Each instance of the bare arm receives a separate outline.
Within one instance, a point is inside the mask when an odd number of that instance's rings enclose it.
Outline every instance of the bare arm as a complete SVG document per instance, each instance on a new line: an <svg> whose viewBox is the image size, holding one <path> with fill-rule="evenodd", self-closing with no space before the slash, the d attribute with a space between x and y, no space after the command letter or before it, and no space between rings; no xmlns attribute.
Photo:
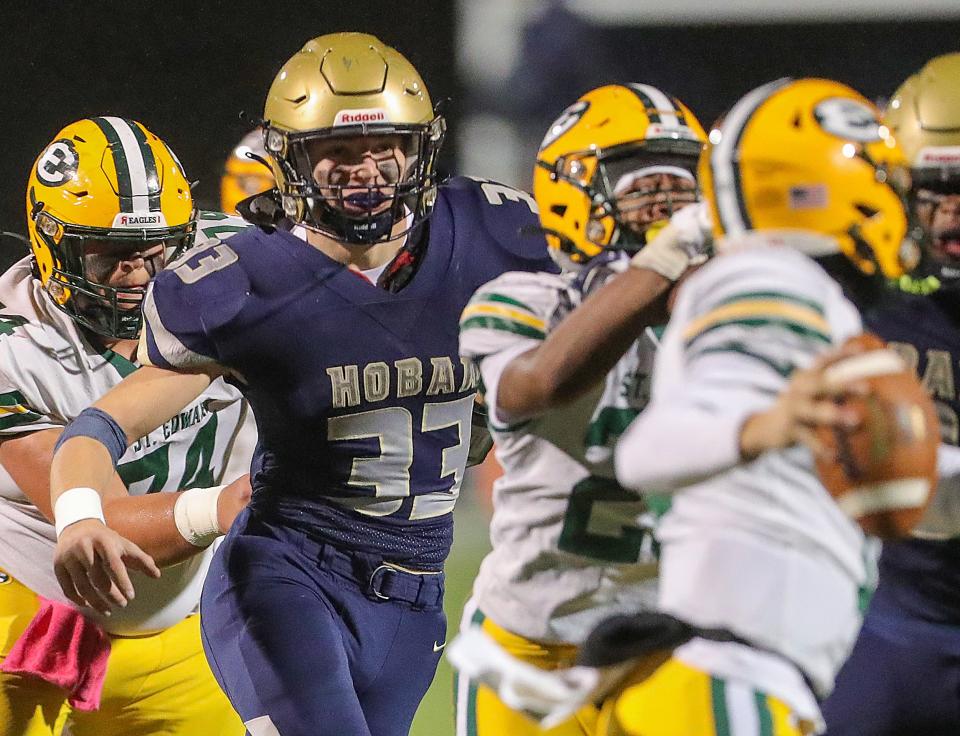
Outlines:
<svg viewBox="0 0 960 736"><path fill-rule="evenodd" d="M631 267L589 296L548 335L540 345L512 360L503 371L497 389L496 405L504 420L513 421L532 416L568 403L576 399L602 380L646 327L666 323L668 316L668 299L677 282L704 261L710 221L704 207L698 203L678 211L656 237L632 258Z"/></svg>
<svg viewBox="0 0 960 736"><path fill-rule="evenodd" d="M108 413L121 427L129 443L148 433L165 422L204 391L216 377L205 373L181 373L152 366L142 366L92 405ZM57 499L65 490L76 487L91 487L102 494L111 485L115 469L107 451L100 443L86 437L75 437L66 441L54 455L50 473L50 487L51 507L55 506Z"/></svg>
<svg viewBox="0 0 960 736"><path fill-rule="evenodd" d="M174 521L173 509L178 497L176 493L157 493L131 496L115 472L111 484L102 491L104 516L109 527L136 544L162 567L180 562L198 553L203 549L189 543L179 532ZM54 519L50 495L50 472L54 448L61 430L50 429L11 437L0 442L0 462L27 497L52 524ZM245 501L249 496L249 477L245 476L224 490L221 504L225 511L232 497ZM226 512L221 522L221 529L228 529L231 520Z"/></svg>
<svg viewBox="0 0 960 736"><path fill-rule="evenodd" d="M855 428L857 421L856 414L838 404L838 399L864 393L865 387L857 382L838 384L827 381L822 362L808 369L796 370L779 395L764 409L753 411L739 411L735 405L724 411L712 411L699 403L693 389L688 395L689 402L682 399L664 404L653 403L628 428L618 444L615 457L617 478L625 487L640 491L671 492L702 481L711 476L755 459L765 452L805 444L815 456L828 458L828 451L816 437L817 427Z"/></svg>
<svg viewBox="0 0 960 736"><path fill-rule="evenodd" d="M153 559L136 544L94 518L85 518L68 525L59 535L53 568L65 595L79 605L89 605L107 614L112 606L125 606L135 593L127 571L128 566L155 577L161 574ZM197 397L211 382L216 375L203 373L181 373L151 366L144 366L125 379L93 405L113 418L123 432L128 443L156 428ZM114 463L106 447L95 439L77 435L63 443L53 456L50 473L50 506L56 509L58 499L69 489L91 488L103 499L107 498L115 476Z"/></svg>
<svg viewBox="0 0 960 736"><path fill-rule="evenodd" d="M118 475L114 472L109 485L102 490L104 513L109 526L138 545L161 565L173 564L199 551L179 535L173 522L172 511L176 498L175 494L150 494L134 497L129 495ZM52 524L54 519L49 480L55 445L61 430L50 429L5 439L0 446L0 462L27 497Z"/></svg>
<svg viewBox="0 0 960 736"><path fill-rule="evenodd" d="M514 358L504 370L497 388L497 409L504 419L533 416L573 401L601 381L647 326L661 324L667 320L667 295L674 283L654 271L643 268L629 268L591 295L553 330L540 345Z"/></svg>

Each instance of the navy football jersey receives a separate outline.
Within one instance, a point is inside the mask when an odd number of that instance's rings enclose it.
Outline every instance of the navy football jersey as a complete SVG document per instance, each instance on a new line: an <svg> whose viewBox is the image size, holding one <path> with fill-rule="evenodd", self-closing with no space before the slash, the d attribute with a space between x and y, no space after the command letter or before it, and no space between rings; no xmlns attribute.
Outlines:
<svg viewBox="0 0 960 736"><path fill-rule="evenodd" d="M555 270L542 237L528 231L537 224L536 206L530 195L489 181L455 178L442 187L425 236L429 238L412 281L396 293L380 288L285 230L254 230L189 253L155 278L145 302L141 358L161 367L188 369L216 363L232 375L253 408L260 436L252 470L254 512L299 528L312 537L420 566L441 564L451 544L453 509L465 468L478 375L458 354L458 319L476 288L503 272L514 270Z"/></svg>
<svg viewBox="0 0 960 736"><path fill-rule="evenodd" d="M913 366L936 403L944 443L957 447L960 434L960 408L955 373L960 366L960 297L946 290L927 296L893 292L878 306L863 313L865 327L883 338ZM885 543L881 559L877 605L893 604L910 615L932 621L960 624L960 539L945 540L915 539Z"/></svg>

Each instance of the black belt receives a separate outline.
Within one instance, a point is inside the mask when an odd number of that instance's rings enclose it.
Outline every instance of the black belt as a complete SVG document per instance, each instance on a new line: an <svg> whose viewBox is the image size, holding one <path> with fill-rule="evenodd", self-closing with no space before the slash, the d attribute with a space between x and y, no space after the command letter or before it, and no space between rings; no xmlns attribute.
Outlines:
<svg viewBox="0 0 960 736"><path fill-rule="evenodd" d="M317 560L322 568L354 581L369 599L383 601L401 601L411 604L414 609L437 608L442 607L444 592L444 576L443 572L417 571L409 570L367 554L350 553L331 545L308 540L304 544L304 552Z"/></svg>
<svg viewBox="0 0 960 736"><path fill-rule="evenodd" d="M647 611L634 614L616 615L601 622L590 634L578 653L577 664L592 667L607 667L665 650L671 651L695 638L725 643L736 643L773 656L789 664L798 671L811 691L816 695L812 682L802 667L781 653L750 641L725 628L699 627L662 612Z"/></svg>

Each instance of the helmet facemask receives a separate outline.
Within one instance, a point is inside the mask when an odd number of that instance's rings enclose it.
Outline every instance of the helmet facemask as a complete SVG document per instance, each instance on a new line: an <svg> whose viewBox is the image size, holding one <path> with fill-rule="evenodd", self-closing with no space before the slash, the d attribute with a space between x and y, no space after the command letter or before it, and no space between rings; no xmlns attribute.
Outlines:
<svg viewBox="0 0 960 736"><path fill-rule="evenodd" d="M699 195L695 175L697 157L668 153L656 155L642 147L628 146L608 152L600 162L597 173L597 188L602 190L607 201L614 205L612 214L617 226L610 245L633 254L644 247L669 220L672 215L687 205L698 201Z"/></svg>
<svg viewBox="0 0 960 736"><path fill-rule="evenodd" d="M927 264L926 270L932 273L942 285L960 284L960 170L930 170L914 169L914 184L909 197L910 209L918 233L922 236Z"/></svg>
<svg viewBox="0 0 960 736"><path fill-rule="evenodd" d="M52 273L45 287L57 306L80 325L100 335L115 339L137 339L142 323L142 303L148 282L167 264L192 245L195 233L195 220L178 227L131 230L113 230L67 224L41 210L35 217L36 233L55 255ZM111 285L110 280L122 280L116 276L120 263L142 260L142 267L149 276L147 284L128 286L118 283Z"/></svg>
<svg viewBox="0 0 960 736"><path fill-rule="evenodd" d="M394 239L408 232L429 216L436 199L437 179L435 171L436 160L445 130L443 119L439 117L425 125L347 125L290 134L267 125L266 145L280 169L284 181L281 190L285 213L303 226L344 243L366 245ZM396 225L406 220L407 225L398 231Z"/></svg>
<svg viewBox="0 0 960 736"><path fill-rule="evenodd" d="M559 157L554 168L554 176L580 189L590 204L590 215L585 227L585 238L599 248L624 251L631 254L643 248L669 220L673 213L700 199L695 174L700 148L699 142L678 140L669 142L653 141L636 141L597 151L585 151ZM578 253L580 263L588 260L594 254ZM576 249L572 240L566 238L566 246Z"/></svg>

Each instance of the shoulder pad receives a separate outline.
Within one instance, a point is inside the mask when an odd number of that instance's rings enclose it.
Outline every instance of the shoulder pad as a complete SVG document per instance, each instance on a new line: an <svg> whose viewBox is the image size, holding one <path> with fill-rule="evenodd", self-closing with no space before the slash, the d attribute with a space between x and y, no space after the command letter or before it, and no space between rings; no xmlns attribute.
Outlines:
<svg viewBox="0 0 960 736"><path fill-rule="evenodd" d="M852 330L859 331L859 318L851 305L842 299L839 286L812 260L794 251L769 249L736 252L720 256L692 276L682 288L675 307L673 320L683 325L682 334L689 356L738 351L753 358L783 376L812 356L821 352Z"/></svg>
<svg viewBox="0 0 960 736"><path fill-rule="evenodd" d="M216 211L202 210L197 213L197 233L195 241L196 245L202 245L213 240L224 240L253 226L240 217Z"/></svg>
<svg viewBox="0 0 960 736"><path fill-rule="evenodd" d="M827 302L830 296L839 291L839 287L816 262L800 253L787 248L772 249L752 249L723 254L711 260L689 278L682 289L699 305L710 308L745 293L761 295L768 294L774 299L779 294L821 305Z"/></svg>
<svg viewBox="0 0 960 736"><path fill-rule="evenodd" d="M475 177L453 177L441 187L441 195L449 199L458 221L465 217L473 221L466 225L482 228L510 256L517 259L537 263L536 268L554 273L557 269L549 257L545 239L539 226L538 207L532 195L527 192L489 180Z"/></svg>
<svg viewBox="0 0 960 736"><path fill-rule="evenodd" d="M250 280L243 255L259 245L255 241L258 233L253 227L230 237L229 243L216 239L192 248L170 264L154 279L153 286L154 297L158 304L164 304L163 309L177 309L174 304L181 305L180 309L196 311L209 330L224 325L240 311L250 286Z"/></svg>
<svg viewBox="0 0 960 736"><path fill-rule="evenodd" d="M556 307L559 296L568 292L569 282L559 275L541 272L507 272L488 282L479 288L468 303L472 305L486 302L517 306L544 319L548 319Z"/></svg>
<svg viewBox="0 0 960 736"><path fill-rule="evenodd" d="M460 318L460 350L462 355L475 359L494 354L520 343L544 339L559 305L567 305L566 280L548 273L508 272L485 284L478 289L465 308Z"/></svg>

